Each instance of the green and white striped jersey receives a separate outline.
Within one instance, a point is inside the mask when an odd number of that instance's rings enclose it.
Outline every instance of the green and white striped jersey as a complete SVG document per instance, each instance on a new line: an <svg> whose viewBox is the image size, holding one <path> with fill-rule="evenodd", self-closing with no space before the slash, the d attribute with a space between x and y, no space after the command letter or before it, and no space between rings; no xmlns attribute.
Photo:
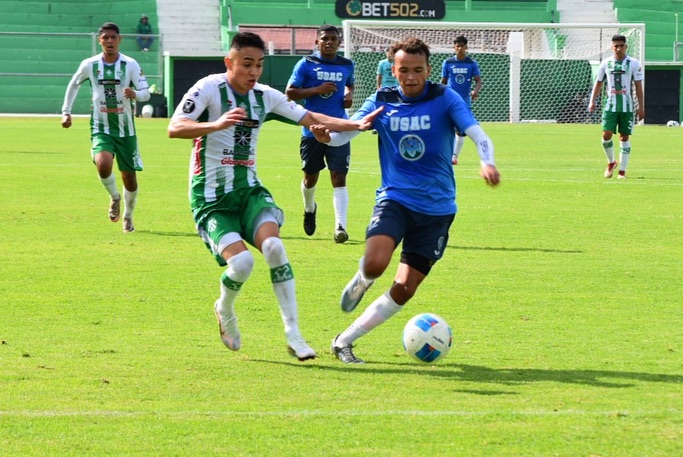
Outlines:
<svg viewBox="0 0 683 457"><path fill-rule="evenodd" d="M613 55L600 63L596 80L606 82L606 92L605 96L604 111L617 112L635 112L635 107L632 92L632 88L635 81L642 81L644 78L643 70L637 59L627 56L621 61L616 61Z"/></svg>
<svg viewBox="0 0 683 457"><path fill-rule="evenodd" d="M90 58L83 60L68 85L62 109L62 114L71 114L71 110L81 84L89 79L92 95L91 118L91 130L93 134L102 133L117 137L135 136L135 132L133 106L131 100L124 96L124 89L128 87L135 89L138 94L136 100L141 101L149 100L150 96L147 82L138 63L130 57L120 54L116 63L108 64L103 61L103 53Z"/></svg>
<svg viewBox="0 0 683 457"><path fill-rule="evenodd" d="M229 85L226 74L214 74L199 80L185 95L173 114L173 118L185 118L200 122L211 122L216 120L227 111L240 107L246 110L248 118L231 127L210 133L195 139L190 162L190 199L192 208L197 208L217 201L234 190L262 185L256 174L256 157L258 136L267 114L272 113L270 117L280 117L298 124L308 111L300 105L290 100L281 92L269 86L257 83L246 95L237 94Z"/></svg>

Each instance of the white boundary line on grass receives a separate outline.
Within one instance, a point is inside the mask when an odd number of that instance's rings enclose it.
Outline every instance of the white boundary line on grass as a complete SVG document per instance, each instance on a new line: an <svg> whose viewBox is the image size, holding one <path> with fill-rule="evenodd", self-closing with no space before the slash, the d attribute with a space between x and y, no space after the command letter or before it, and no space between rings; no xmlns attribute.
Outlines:
<svg viewBox="0 0 683 457"><path fill-rule="evenodd" d="M548 416L604 416L608 417L629 416L657 416L661 415L676 416L683 414L683 411L676 410L612 411L593 411L568 409L559 411L515 411L511 412L489 411L432 411L410 410L366 411L351 410L329 411L302 410L280 411L259 411L255 412L239 411L149 411L68 411L33 410L19 411L0 411L0 416L9 417L148 417L225 417L229 416L256 417L285 417L302 416L325 417L351 416L357 417L400 416L417 416L434 417L453 416L468 417L501 416L539 417Z"/></svg>

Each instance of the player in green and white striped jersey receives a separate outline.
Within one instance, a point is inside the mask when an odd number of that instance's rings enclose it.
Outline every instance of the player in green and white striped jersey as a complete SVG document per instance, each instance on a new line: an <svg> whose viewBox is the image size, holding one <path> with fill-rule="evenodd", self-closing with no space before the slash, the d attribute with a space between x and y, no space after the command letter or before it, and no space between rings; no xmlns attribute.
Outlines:
<svg viewBox="0 0 683 457"><path fill-rule="evenodd" d="M90 82L92 95L91 118L90 122L92 143L91 154L101 181L111 198L109 209L109 217L112 222L117 222L120 218L120 196L113 173L113 163L115 158L123 180L125 209L123 224L123 232L134 232L133 211L136 203L138 186L136 172L143 169L142 162L138 149L132 100L143 102L149 100L150 96L147 82L138 63L133 59L119 52L121 38L118 26L110 22L102 25L99 31L98 40L102 48L102 53L82 61L67 88L62 109L62 127L67 128L72 126L71 110L81 85L86 81Z"/></svg>
<svg viewBox="0 0 683 457"><path fill-rule="evenodd" d="M602 145L608 161L608 165L603 176L611 178L617 165L615 157L612 138L613 134L618 132L620 136L620 163L618 175L620 179L626 178L626 169L630 157L631 147L629 138L632 133L636 114L638 120L643 120L645 115L643 89L642 84L644 77L642 68L638 60L626 55L628 47L625 36L619 34L612 36L612 49L615 54L601 62L589 104L589 112L595 112L597 99L601 94L603 83L607 81L607 88L602 117ZM638 104L636 108L632 95L634 85Z"/></svg>
<svg viewBox="0 0 683 457"><path fill-rule="evenodd" d="M259 131L268 114L306 127L322 123L331 130L342 131L368 129L379 110L358 121L339 119L310 111L290 100L280 91L257 82L263 71L265 44L258 35L251 33L238 33L233 38L228 56L224 59L227 70L225 74L214 74L200 80L187 92L173 114L168 130L170 138L194 139L190 165L190 204L199 235L220 265L227 266L220 279L220 296L214 305L222 341L230 349L237 352L241 347L241 338L234 310L235 300L242 286L252 272L254 259L246 244L256 247L263 255L270 268L271 283L279 304L289 353L302 361L318 356L300 334L293 272L278 230L284 219L283 213L256 175L256 154Z"/></svg>

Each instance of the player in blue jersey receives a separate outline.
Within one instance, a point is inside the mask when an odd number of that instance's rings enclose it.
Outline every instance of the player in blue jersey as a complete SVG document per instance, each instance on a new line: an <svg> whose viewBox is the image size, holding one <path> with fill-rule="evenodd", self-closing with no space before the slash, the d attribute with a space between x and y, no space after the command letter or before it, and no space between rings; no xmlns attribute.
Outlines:
<svg viewBox="0 0 683 457"><path fill-rule="evenodd" d="M341 41L339 29L331 25L323 25L318 29L316 41L317 50L312 54L301 59L294 68L286 89L286 95L292 100L304 100L304 106L309 110L340 118L348 118L344 109L351 106L354 87L354 65L352 61L337 54ZM335 213L335 227L334 242L343 243L349 238L346 231L348 206L348 193L346 181L350 160L350 146L346 144L338 147L331 147L317 142L308 128L304 127L300 144L300 153L304 175L301 186L304 203L304 230L307 235L312 236L316 229L316 210L315 193L320 171L328 166L333 190L333 205Z"/></svg>
<svg viewBox="0 0 683 457"><path fill-rule="evenodd" d="M355 321L332 341L332 353L344 363L364 363L352 353L352 344L401 310L412 297L435 263L443 256L457 208L455 201L456 188L451 158L455 130L466 133L475 143L481 159L481 175L489 185L496 186L501 179L495 166L493 144L481 128L462 99L449 87L427 81L431 70L429 63L430 48L418 38L410 38L392 45L391 52L394 58L394 72L400 87L384 88L368 98L351 119L358 119L378 108L384 108L371 125L379 134L379 155L381 171L381 185L377 191L376 202L366 234L365 254L360 260L360 267L341 294L342 311L350 312L354 310L367 290L386 270L397 247L402 243L400 263L392 286L369 305ZM349 132L331 132L321 126L310 126L318 140L333 145L341 144L356 136Z"/></svg>
<svg viewBox="0 0 683 457"><path fill-rule="evenodd" d="M467 105L471 110L471 101L477 99L482 86L482 80L477 62L467 55L468 43L467 38L461 35L455 38L454 43L454 48L456 55L445 60L442 66L442 75L441 84L447 84L457 92L463 99ZM453 151L452 164L457 165L459 155L464 145L465 137L464 131L463 132L456 132L456 139ZM472 89L472 79L475 83L474 89Z"/></svg>

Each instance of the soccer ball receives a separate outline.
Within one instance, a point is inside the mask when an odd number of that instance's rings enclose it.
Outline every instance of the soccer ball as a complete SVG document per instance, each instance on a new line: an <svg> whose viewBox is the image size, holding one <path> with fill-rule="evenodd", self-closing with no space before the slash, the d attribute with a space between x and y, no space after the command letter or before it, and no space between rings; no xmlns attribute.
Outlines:
<svg viewBox="0 0 683 457"><path fill-rule="evenodd" d="M403 345L408 355L412 358L420 362L429 363L434 363L446 357L452 345L452 335L451 328L444 319L437 315L432 313L424 313L415 316L409 320L404 329L403 334Z"/></svg>
<svg viewBox="0 0 683 457"><path fill-rule="evenodd" d="M154 108L151 104L147 104L142 107L141 114L143 118L151 118L153 114L154 110Z"/></svg>
<svg viewBox="0 0 683 457"><path fill-rule="evenodd" d="M669 120L666 125L669 127L677 127L679 126L679 122L674 120Z"/></svg>

